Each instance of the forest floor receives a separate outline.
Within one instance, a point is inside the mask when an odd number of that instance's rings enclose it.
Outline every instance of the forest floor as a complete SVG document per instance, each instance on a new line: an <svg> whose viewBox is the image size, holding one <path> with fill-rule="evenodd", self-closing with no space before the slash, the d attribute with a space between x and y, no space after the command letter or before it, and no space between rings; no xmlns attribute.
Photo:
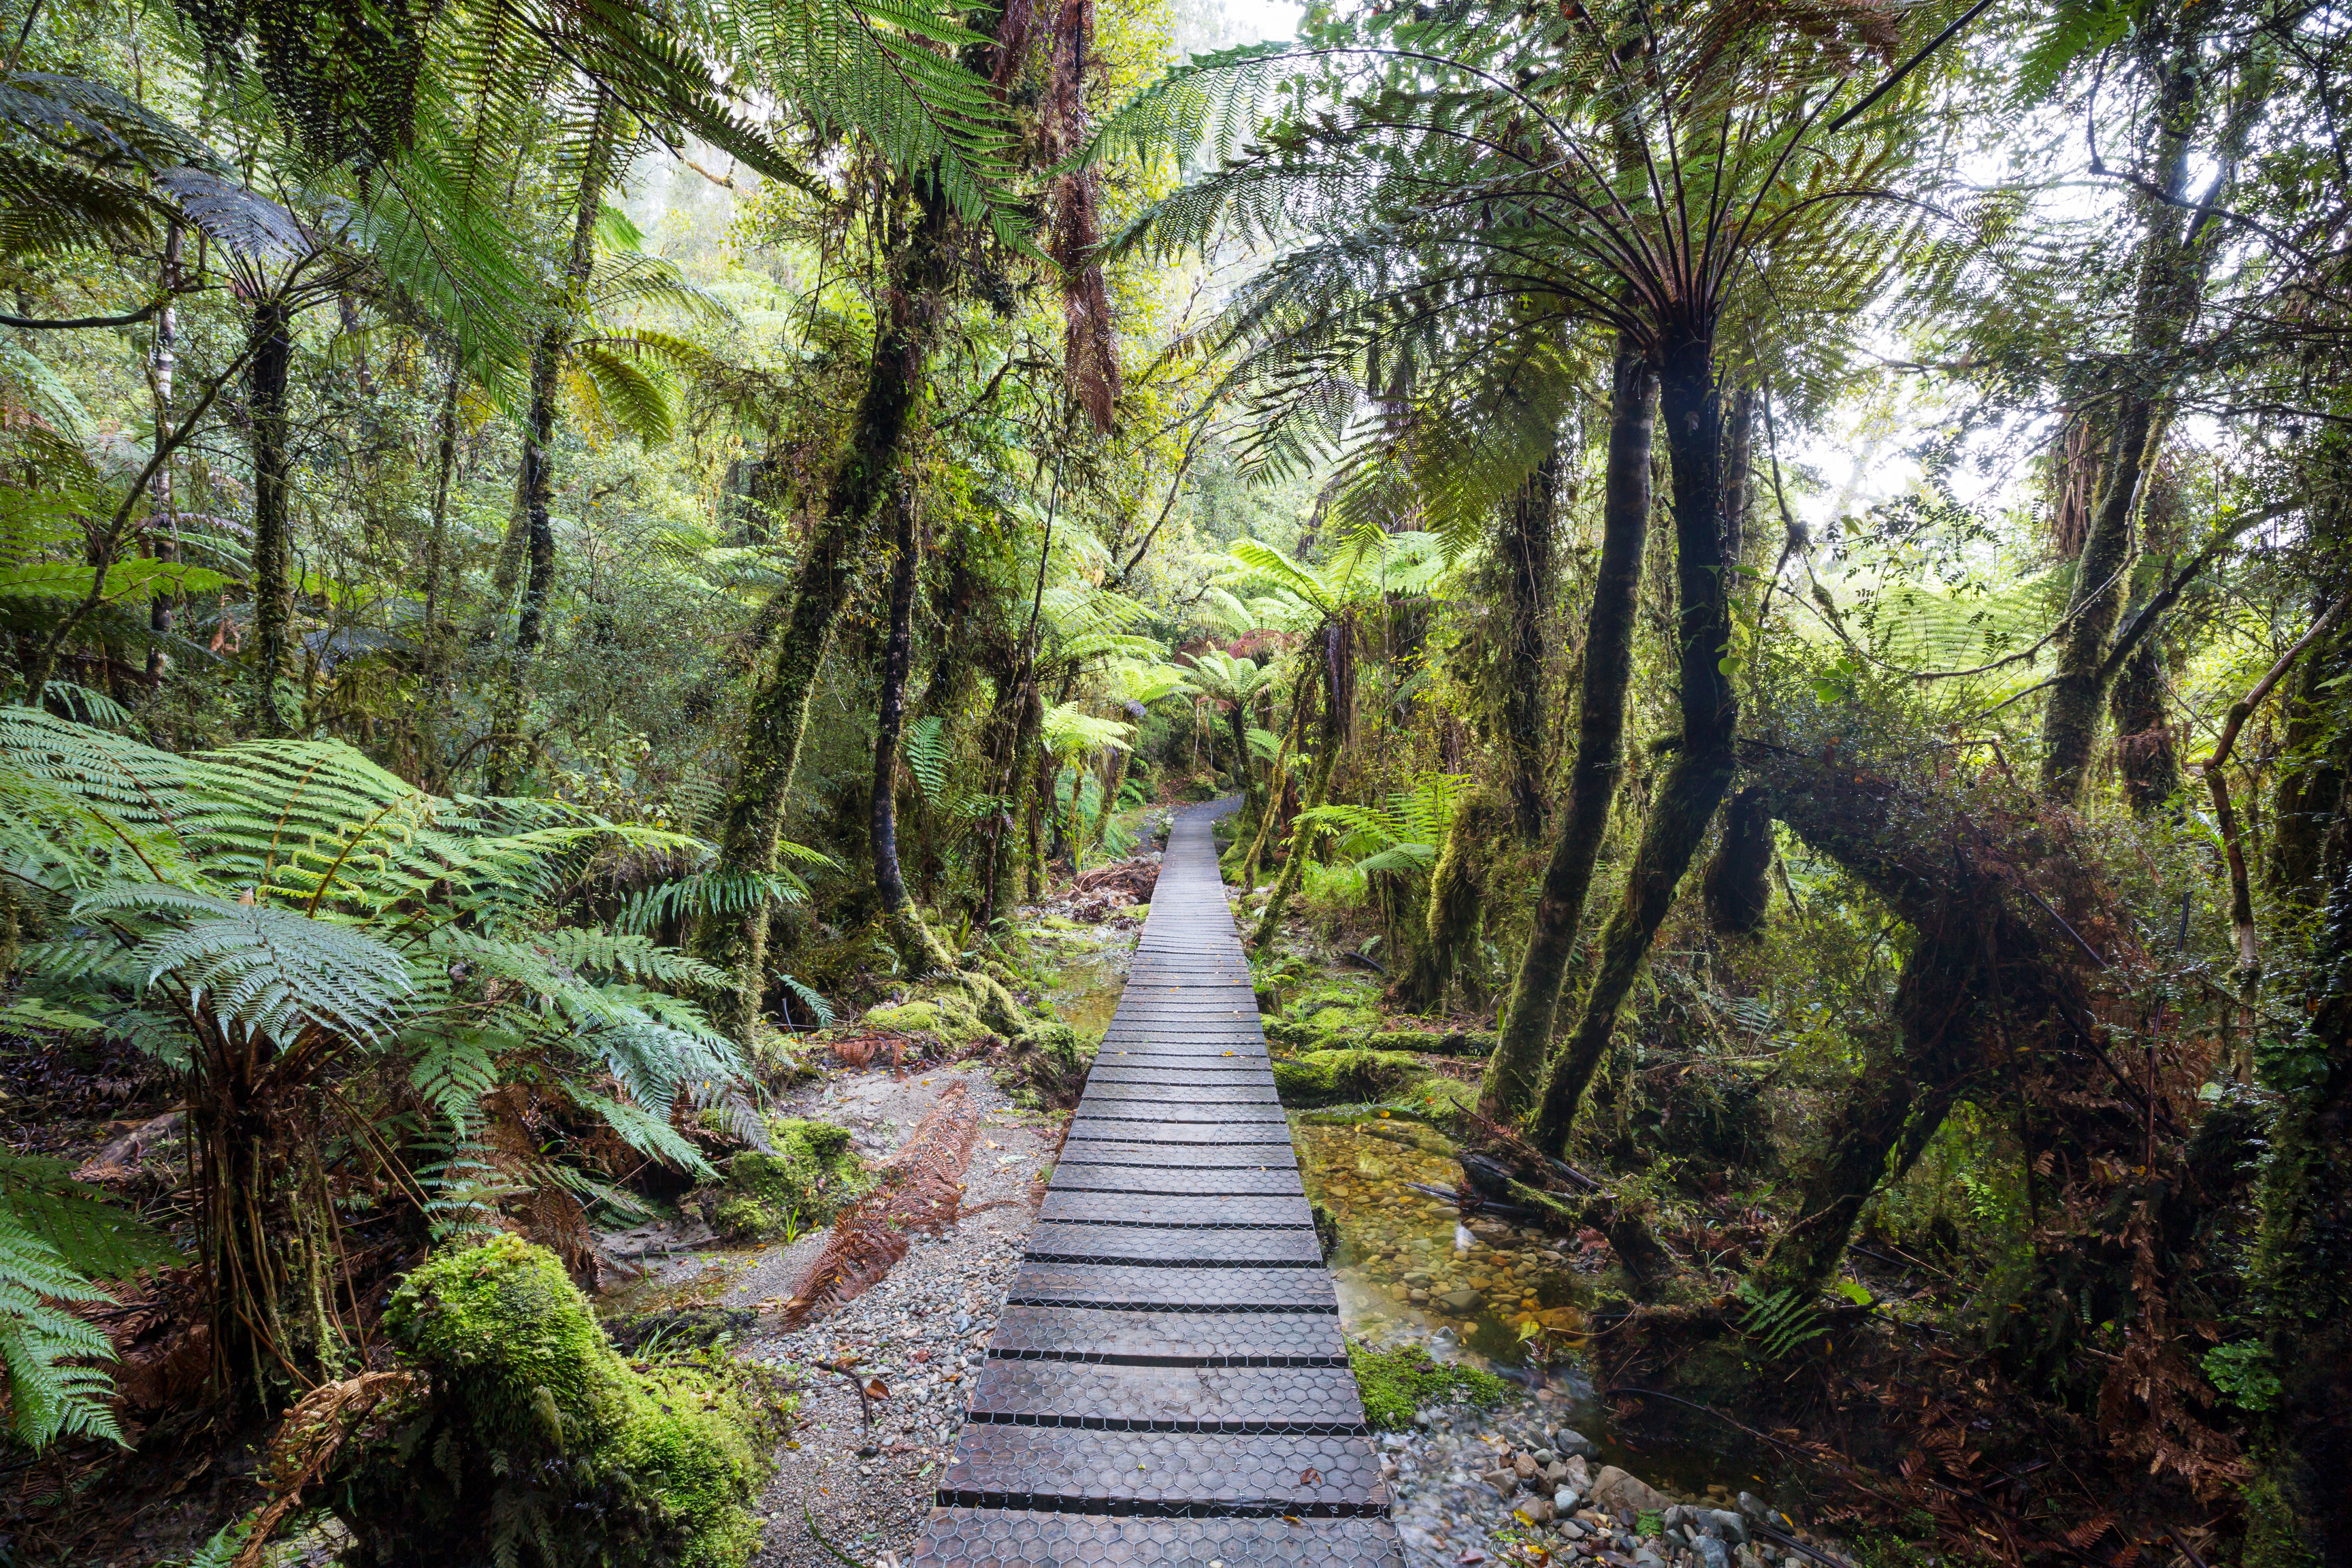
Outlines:
<svg viewBox="0 0 2352 1568"><path fill-rule="evenodd" d="M830 1232L820 1227L788 1243L749 1248L714 1247L698 1226L672 1226L630 1235L631 1243L656 1247L643 1279L606 1292L598 1306L615 1319L675 1310L741 1314L731 1349L738 1356L793 1373L798 1392L793 1428L757 1507L767 1523L757 1568L798 1568L848 1561L893 1568L906 1562L961 1426L970 1384L992 1335L1068 1120L1066 1112L1024 1110L988 1060L855 1068L813 1053L814 1077L775 1100L774 1114L823 1121L850 1130L860 1157L876 1163L895 1153L953 1085L961 1084L981 1113L957 1221L936 1235L910 1234L908 1250L880 1280L841 1308L797 1330L782 1331L778 1310L815 1264ZM1115 1005L1141 922L1140 911L1118 910L1094 921L1071 917L1087 901L1063 889L1061 897L1021 910L1035 973L1054 977L1046 994L1062 1020L1097 1037ZM695 1244L667 1257L658 1252L664 1236ZM879 1377L887 1394L861 1397L859 1386ZM820 1365L855 1368L855 1377Z"/></svg>

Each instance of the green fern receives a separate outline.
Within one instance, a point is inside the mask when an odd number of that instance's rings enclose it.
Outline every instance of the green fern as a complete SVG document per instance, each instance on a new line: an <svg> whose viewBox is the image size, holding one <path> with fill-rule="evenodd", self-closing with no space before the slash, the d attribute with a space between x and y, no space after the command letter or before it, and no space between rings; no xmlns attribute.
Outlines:
<svg viewBox="0 0 2352 1568"><path fill-rule="evenodd" d="M1758 1291L1750 1281L1742 1281L1737 1298L1746 1309L1739 1321L1739 1331L1756 1344L1759 1353L1767 1361L1779 1361L1828 1332L1828 1327L1807 1298L1792 1287L1767 1296Z"/></svg>

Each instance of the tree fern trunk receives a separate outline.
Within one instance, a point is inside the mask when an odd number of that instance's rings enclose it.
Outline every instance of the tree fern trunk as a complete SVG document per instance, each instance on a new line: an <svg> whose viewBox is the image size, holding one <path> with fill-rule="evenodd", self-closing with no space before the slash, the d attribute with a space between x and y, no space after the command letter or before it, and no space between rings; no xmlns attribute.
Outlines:
<svg viewBox="0 0 2352 1568"><path fill-rule="evenodd" d="M1633 667L1633 641L1652 501L1651 458L1656 413L1657 374L1631 344L1621 342L1613 372L1601 548L1583 650L1578 744L1558 839L1545 868L1528 941L1481 1088L1481 1111L1498 1121L1515 1120L1532 1104L1550 1045L1558 1003L1604 837L1622 768L1623 721Z"/></svg>
<svg viewBox="0 0 2352 1568"><path fill-rule="evenodd" d="M2179 796L2182 783L2177 745L2165 704L2167 678L2162 643L2151 635L2141 639L2126 660L2112 692L2111 708L2115 723L2117 767L2131 810L2142 818L2160 815Z"/></svg>
<svg viewBox="0 0 2352 1568"><path fill-rule="evenodd" d="M426 547L423 634L425 647L418 721L422 735L419 783L430 790L442 788L438 718L446 703L442 689L450 653L447 629L444 626L448 510L457 460L459 400L464 373L454 354L437 420L436 477Z"/></svg>
<svg viewBox="0 0 2352 1568"><path fill-rule="evenodd" d="M1420 939L1389 994L1392 1004L1422 1013L1443 1008L1465 952L1478 938L1484 913L1486 874L1506 835L1516 828L1516 807L1507 808L1489 793L1474 793L1455 806L1438 860L1432 872Z"/></svg>
<svg viewBox="0 0 2352 1568"><path fill-rule="evenodd" d="M248 695L248 722L256 735L275 736L287 732L276 689L285 674L290 647L293 592L290 575L289 466L288 399L292 352L290 309L283 298L269 296L257 303L248 328L250 446L254 484L253 586L255 611L252 686Z"/></svg>
<svg viewBox="0 0 2352 1568"><path fill-rule="evenodd" d="M873 518L894 475L909 418L921 391L937 295L948 279L947 232L950 216L946 197L928 181L919 183L919 215L913 232L894 258L894 280L849 440L792 588L792 612L772 663L754 689L738 776L723 810L719 827L720 864L738 871L773 871L809 703ZM767 910L709 921L697 944L704 957L734 976L734 984L714 1008L723 1026L739 1040L749 1037L764 989Z"/></svg>
<svg viewBox="0 0 2352 1568"><path fill-rule="evenodd" d="M1678 701L1684 729L1675 761L1660 784L1631 869L1623 900L1603 932L1601 962L1573 1031L1546 1076L1538 1110L1537 1138L1543 1147L1563 1150L1581 1097L1608 1045L1621 1009L1736 769L1737 693L1724 662L1731 647L1732 561L1727 552L1730 502L1744 495L1744 485L1726 483L1727 432L1721 389L1715 383L1710 342L1695 331L1666 347L1660 374L1660 407L1671 455L1676 547Z"/></svg>

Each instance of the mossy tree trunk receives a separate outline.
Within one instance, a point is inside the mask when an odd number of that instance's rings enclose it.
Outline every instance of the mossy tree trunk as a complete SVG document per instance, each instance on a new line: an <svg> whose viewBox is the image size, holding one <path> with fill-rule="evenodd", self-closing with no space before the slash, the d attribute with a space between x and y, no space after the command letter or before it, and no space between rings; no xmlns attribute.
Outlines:
<svg viewBox="0 0 2352 1568"><path fill-rule="evenodd" d="M877 701L874 768L869 801L869 842L879 903L893 942L906 961L924 971L955 970L955 957L933 933L907 891L899 862L895 794L907 689L912 658L914 602L920 574L920 545L912 498L902 492L887 502L893 520L893 560L888 623Z"/></svg>
<svg viewBox="0 0 2352 1568"><path fill-rule="evenodd" d="M1536 1137L1546 1149L1563 1150L1582 1096L1609 1044L1618 1016L1736 769L1737 693L1727 664L1732 643L1731 595L1744 483L1735 474L1727 484L1727 453L1744 449L1744 433L1727 429L1708 336L1694 329L1668 343L1661 357L1660 407L1671 454L1676 551L1677 694L1683 731L1674 761L1660 784L1619 905L1603 933L1600 963L1571 1036L1548 1070L1537 1110Z"/></svg>
<svg viewBox="0 0 2352 1568"><path fill-rule="evenodd" d="M1703 892L1711 927L1721 934L1748 934L1760 927L1769 905L1769 874L1775 851L1769 802L1763 791L1753 786L1738 792L1726 814L1725 830L1716 856L1709 860L1703 878Z"/></svg>
<svg viewBox="0 0 2352 1568"><path fill-rule="evenodd" d="M737 779L723 809L719 832L721 867L737 872L774 872L789 794L805 728L808 705L877 509L888 492L911 415L922 392L927 350L951 262L947 248L950 207L934 183L917 180L917 220L893 250L890 288L849 441L791 588L793 610L753 693ZM714 1012L721 1026L740 1040L750 1037L765 987L767 910L706 920L698 945L702 956L733 976L733 985L717 1000Z"/></svg>
<svg viewBox="0 0 2352 1568"><path fill-rule="evenodd" d="M1517 1119L1532 1104L1550 1046L1557 1007L1606 831L1622 769L1623 721L1633 667L1633 642L1652 501L1651 459L1656 413L1655 369L1629 343L1621 342L1614 364L1602 511L1602 534L1583 649L1578 744L1558 837L1542 876L1528 937L1481 1088L1481 1112L1500 1122Z"/></svg>
<svg viewBox="0 0 2352 1568"><path fill-rule="evenodd" d="M2176 738L2165 705L2167 680L2166 658L2161 642L2153 636L2142 637L2125 660L2111 693L2111 713L2115 725L2117 770L2131 812L2143 818L2158 815L2179 797L2182 784Z"/></svg>
<svg viewBox="0 0 2352 1568"><path fill-rule="evenodd" d="M2069 806L2079 803L2096 750L2100 717L2121 663L2111 656L2115 631L2129 591L2128 570L2135 552L2135 521L2143 485L2161 441L2180 347L2197 313L2221 226L2219 212L2273 81L2268 70L2215 72L2203 62L2203 17L2158 7L2134 38L2131 52L2150 79L2152 132L2139 204L2141 226L2127 353L2115 357L2118 378L2105 422L2110 437L2057 647L2055 674L2043 713L2041 785L2044 798ZM2233 93L2212 146L2198 148L2197 131L2223 91ZM2209 193L2199 201L2189 188L2201 153L2218 164Z"/></svg>
<svg viewBox="0 0 2352 1568"><path fill-rule="evenodd" d="M1478 941L1485 913L1486 878L1502 841L1517 825L1516 801L1507 805L1484 793L1475 793L1456 804L1438 860L1432 872L1421 938L1388 994L1391 1003L1416 1012L1442 1009L1461 969L1463 955Z"/></svg>

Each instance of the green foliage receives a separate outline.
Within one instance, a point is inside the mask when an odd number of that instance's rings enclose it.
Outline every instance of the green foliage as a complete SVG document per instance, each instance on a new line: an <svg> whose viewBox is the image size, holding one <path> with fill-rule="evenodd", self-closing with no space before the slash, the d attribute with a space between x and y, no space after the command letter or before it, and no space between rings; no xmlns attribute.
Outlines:
<svg viewBox="0 0 2352 1568"><path fill-rule="evenodd" d="M828 1226L843 1208L873 1187L875 1178L854 1150L848 1130L818 1121L772 1117L765 1125L769 1149L746 1151L731 1157L713 1216L714 1227L737 1241L782 1238L786 1231Z"/></svg>
<svg viewBox="0 0 2352 1568"><path fill-rule="evenodd" d="M2208 1351L2201 1361L2202 1371L2222 1395L2245 1411L2258 1414L2271 1408L2283 1391L2282 1383L2271 1363L2267 1347L2252 1341L2217 1346Z"/></svg>
<svg viewBox="0 0 2352 1568"><path fill-rule="evenodd" d="M1369 1425L1377 1430L1402 1431L1411 1428L1416 1410L1458 1401L1483 1407L1500 1404L1508 1394L1508 1385L1493 1374L1471 1367L1435 1363L1423 1346L1410 1344L1382 1352L1351 1338L1348 1342L1350 1367L1356 1380Z"/></svg>
<svg viewBox="0 0 2352 1568"><path fill-rule="evenodd" d="M1793 1288L1766 1295L1754 1289L1751 1281L1742 1280L1737 1298L1744 1310L1738 1321L1739 1331L1754 1343L1759 1357L1768 1362L1779 1361L1829 1332L1827 1325L1803 1293Z"/></svg>
<svg viewBox="0 0 2352 1568"><path fill-rule="evenodd" d="M1468 776L1431 773L1416 776L1409 789L1390 795L1381 805L1331 804L1302 812L1300 819L1336 836L1338 848L1351 858L1357 873L1425 873L1435 866L1454 810L1476 781Z"/></svg>

